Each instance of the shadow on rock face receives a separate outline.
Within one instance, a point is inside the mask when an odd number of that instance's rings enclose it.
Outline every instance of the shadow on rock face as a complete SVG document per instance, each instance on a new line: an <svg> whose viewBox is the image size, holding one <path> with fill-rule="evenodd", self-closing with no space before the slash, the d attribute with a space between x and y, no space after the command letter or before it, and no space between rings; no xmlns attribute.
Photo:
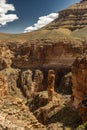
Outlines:
<svg viewBox="0 0 87 130"><path fill-rule="evenodd" d="M71 95L72 93L72 73L70 72L66 74L62 77L58 90L58 92L63 94L64 96L64 94Z"/></svg>
<svg viewBox="0 0 87 130"><path fill-rule="evenodd" d="M30 99L27 101L26 105L29 106L30 111L32 111L32 112L36 110L41 107L45 106L48 102L48 99L47 94L44 93L44 91L42 92L40 94L40 92L36 94ZM42 94L43 92L43 96Z"/></svg>
<svg viewBox="0 0 87 130"><path fill-rule="evenodd" d="M72 130L78 126L80 123L81 125L81 119L77 111L74 110L70 107L65 107L63 108L54 115L49 119L48 120L47 124L55 123L59 122L64 125L62 126L64 127L71 127L71 130Z"/></svg>

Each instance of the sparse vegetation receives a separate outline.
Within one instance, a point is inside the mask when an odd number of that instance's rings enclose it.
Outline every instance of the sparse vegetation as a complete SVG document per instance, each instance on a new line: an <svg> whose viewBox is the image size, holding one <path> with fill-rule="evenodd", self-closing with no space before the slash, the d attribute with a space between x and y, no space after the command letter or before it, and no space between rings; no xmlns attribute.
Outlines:
<svg viewBox="0 0 87 130"><path fill-rule="evenodd" d="M87 122L79 126L78 127L76 130L87 130Z"/></svg>

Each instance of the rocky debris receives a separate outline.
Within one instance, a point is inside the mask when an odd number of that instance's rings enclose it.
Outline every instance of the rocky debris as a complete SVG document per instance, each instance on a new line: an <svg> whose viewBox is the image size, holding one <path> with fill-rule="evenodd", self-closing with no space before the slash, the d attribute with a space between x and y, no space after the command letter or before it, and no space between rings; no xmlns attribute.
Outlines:
<svg viewBox="0 0 87 130"><path fill-rule="evenodd" d="M35 97L36 98L33 98L27 102L28 107L29 105L30 111L32 111L38 120L40 122L45 125L46 125L47 129L53 130L57 130L61 129L62 130L66 128L67 129L69 128L70 130L75 128L76 127L80 124L80 118L78 114L78 112L73 110L70 104L71 100L70 97L72 97L68 95L64 96L66 95L63 96L55 92L54 93L54 101L48 103L48 95L47 91L41 91L43 92L38 92Z"/></svg>
<svg viewBox="0 0 87 130"><path fill-rule="evenodd" d="M48 102L53 101L54 94L54 90L55 78L55 71L53 70L49 70L48 73L48 85L47 89L48 93Z"/></svg>
<svg viewBox="0 0 87 130"><path fill-rule="evenodd" d="M28 130L26 129L32 130L36 130L36 129L40 130L44 129L42 130L46 130L46 127L40 123L38 121L35 117L29 110L27 106L26 107L24 103L20 98L12 97L14 96L9 96L3 100L3 103L1 99L0 100L1 104L0 102L0 129L2 130L6 129L7 130L7 129L12 130Z"/></svg>
<svg viewBox="0 0 87 130"><path fill-rule="evenodd" d="M41 91L43 92L38 92L35 97L34 99L32 96L32 103L28 102L27 106L25 105L26 101L25 99L25 101L22 99L15 96L17 95L13 96L9 95L5 98L4 99L0 98L0 129L2 130L7 129L12 130L10 129L17 130L28 130L26 129L33 130L49 130L47 129L53 130L57 130L61 129L61 130L66 128L66 130L69 128L71 129L71 127L73 128L77 126L77 120L79 123L79 117L77 113L77 112L70 110L68 103L70 102L70 96L62 96L56 93L54 95L54 102L47 103L48 96L47 91ZM64 118L64 122L62 122L63 116ZM36 109L32 109L35 108L35 107L37 106L37 108ZM68 118L67 115L68 113L69 115L69 116ZM33 106L31 110L31 105ZM66 112L66 116L64 116L65 114ZM69 117L73 117L70 119ZM37 102L35 101L38 100ZM30 98L29 100L31 100ZM57 115L58 113L58 117ZM65 110L62 110L63 109ZM30 112L31 111L33 112ZM74 115L76 116L73 116Z"/></svg>
<svg viewBox="0 0 87 130"><path fill-rule="evenodd" d="M69 106L67 107L68 106L64 107L60 110L56 111L56 113L49 119L48 120L47 129L50 130L48 129L57 130L64 130L62 129L69 130L74 130L80 123L81 125L81 118L79 116L78 112L74 110L70 107Z"/></svg>
<svg viewBox="0 0 87 130"><path fill-rule="evenodd" d="M43 92L38 92L35 97L36 98L33 98L29 100L28 100L27 104L29 107L31 112L32 111L34 113L37 118L38 120L39 118L39 121L43 122L45 117L44 117L43 118L42 113L45 115L43 116L45 116L49 115L47 113L44 114L44 112L46 112L46 110L48 110L50 114L51 117L54 113L54 115L56 114L52 111L56 108L59 109L61 109L63 105L68 103L70 100L70 96L68 96L64 99L66 100L63 100L62 96L61 96L55 92L54 93L54 101L53 102L49 102L48 104L48 95L47 91L41 91ZM62 102L62 106L60 108L59 106ZM39 115L40 113L41 115Z"/></svg>
<svg viewBox="0 0 87 130"><path fill-rule="evenodd" d="M73 64L72 69L72 78L73 88L72 86L73 98L74 98L73 100L73 104L76 108L80 108L79 109L83 122L87 121L87 79L86 81L87 73L87 56L85 55L78 57Z"/></svg>
<svg viewBox="0 0 87 130"><path fill-rule="evenodd" d="M70 72L68 73L63 76L58 89L58 92L64 94L70 94L68 95L72 94L72 73Z"/></svg>

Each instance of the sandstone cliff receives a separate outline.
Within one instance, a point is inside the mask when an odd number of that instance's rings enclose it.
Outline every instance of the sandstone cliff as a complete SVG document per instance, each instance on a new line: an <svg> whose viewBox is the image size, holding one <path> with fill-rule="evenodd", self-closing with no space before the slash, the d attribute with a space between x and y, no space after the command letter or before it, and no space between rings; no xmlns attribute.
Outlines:
<svg viewBox="0 0 87 130"><path fill-rule="evenodd" d="M74 100L73 98L73 105L77 108L79 108L80 113L82 117L83 122L87 121L87 78L86 80L87 76L87 56L81 56L77 58L73 64L72 69L72 80L73 86L72 88Z"/></svg>
<svg viewBox="0 0 87 130"><path fill-rule="evenodd" d="M71 30L71 31L82 28L86 26L87 26L87 0L83 0L79 3L75 3L77 4L72 5L69 7L59 12L59 18L54 21L46 27L48 29L53 30L51 29L62 28L66 28Z"/></svg>

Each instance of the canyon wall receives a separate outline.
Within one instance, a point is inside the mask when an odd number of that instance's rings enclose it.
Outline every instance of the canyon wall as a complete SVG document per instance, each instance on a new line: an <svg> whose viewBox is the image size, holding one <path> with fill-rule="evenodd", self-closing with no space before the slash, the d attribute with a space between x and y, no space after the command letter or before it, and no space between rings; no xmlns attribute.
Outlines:
<svg viewBox="0 0 87 130"><path fill-rule="evenodd" d="M83 122L86 122L87 120L87 56L85 53L84 55L77 58L74 62L72 68L72 81L73 85L72 89L73 97L74 97L73 104L75 107L79 109Z"/></svg>
<svg viewBox="0 0 87 130"><path fill-rule="evenodd" d="M11 58L12 60L12 67L17 68L24 69L33 68L37 68L52 67L71 66L71 65L73 62L76 56L77 56L83 52L83 45L82 41L78 40L79 39L72 41L68 41L68 39L64 40L66 41L60 42L54 42L47 40L49 41L45 40L41 42L43 43L39 43L39 40L38 43L33 43L31 44L30 42L21 44L16 43L12 44L14 43L7 43L7 45L9 49L12 53L13 54L13 58Z"/></svg>

